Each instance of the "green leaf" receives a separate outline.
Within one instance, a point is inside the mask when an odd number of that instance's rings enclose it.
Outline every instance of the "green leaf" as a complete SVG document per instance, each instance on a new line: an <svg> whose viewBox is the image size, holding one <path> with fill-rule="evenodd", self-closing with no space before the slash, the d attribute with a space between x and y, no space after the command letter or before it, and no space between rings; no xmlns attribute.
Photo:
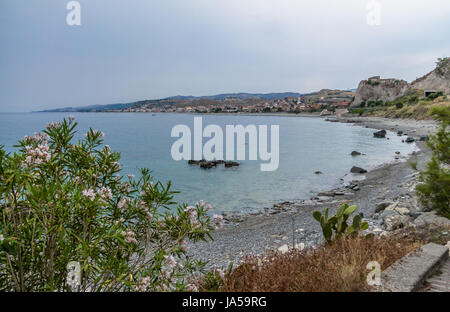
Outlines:
<svg viewBox="0 0 450 312"><path fill-rule="evenodd" d="M348 204L343 204L345 205L340 206L337 211L336 214L337 217L343 216L341 215L345 212L344 211L348 206Z"/></svg>
<svg viewBox="0 0 450 312"><path fill-rule="evenodd" d="M313 214L314 219L316 219L319 223L321 220L322 215L321 212L317 211L314 211Z"/></svg>
<svg viewBox="0 0 450 312"><path fill-rule="evenodd" d="M356 215L353 219L353 223L352 225L354 229L359 229L361 224L362 219L360 215Z"/></svg>
<svg viewBox="0 0 450 312"><path fill-rule="evenodd" d="M355 233L355 228L353 226L349 226L346 230L345 233L347 236L353 233L354 231Z"/></svg>
<svg viewBox="0 0 450 312"><path fill-rule="evenodd" d="M324 228L323 227L323 232L324 236L327 241L330 241L332 237L332 231L331 227L329 223L328 222Z"/></svg>
<svg viewBox="0 0 450 312"><path fill-rule="evenodd" d="M352 214L356 211L357 207L356 205L352 205L352 206L346 208L344 212L344 214L348 216Z"/></svg>
<svg viewBox="0 0 450 312"><path fill-rule="evenodd" d="M369 224L367 222L363 222L361 226L361 230L367 230L369 228Z"/></svg>

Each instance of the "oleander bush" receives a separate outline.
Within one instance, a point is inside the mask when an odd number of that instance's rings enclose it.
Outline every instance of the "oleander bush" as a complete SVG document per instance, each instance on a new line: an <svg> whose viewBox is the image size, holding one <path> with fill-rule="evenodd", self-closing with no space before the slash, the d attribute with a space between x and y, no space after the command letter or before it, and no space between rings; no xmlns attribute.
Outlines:
<svg viewBox="0 0 450 312"><path fill-rule="evenodd" d="M72 117L63 121L49 124L43 132L24 137L16 146L18 150L11 154L0 148L0 291L174 291L195 290L194 286L189 284L192 274L201 270L204 263L190 260L186 256L187 242L211 239L210 232L214 227L214 222L206 215L210 206L201 201L194 206L174 203L170 182L165 184L153 180L149 170L143 168L139 177L121 176L120 155L103 144L103 133L90 129L84 138L73 143L77 124Z"/></svg>

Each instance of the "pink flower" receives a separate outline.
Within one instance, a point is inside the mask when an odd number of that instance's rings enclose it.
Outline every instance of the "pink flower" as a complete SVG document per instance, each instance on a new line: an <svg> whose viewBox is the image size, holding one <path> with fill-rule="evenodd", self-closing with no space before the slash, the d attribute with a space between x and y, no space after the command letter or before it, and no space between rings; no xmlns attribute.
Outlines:
<svg viewBox="0 0 450 312"><path fill-rule="evenodd" d="M118 208L122 210L122 209L126 208L127 204L128 206L129 200L128 198L123 198L119 200L118 204Z"/></svg>
<svg viewBox="0 0 450 312"><path fill-rule="evenodd" d="M216 271L220 277L220 278L224 279L225 275L223 270L221 269L217 269Z"/></svg>
<svg viewBox="0 0 450 312"><path fill-rule="evenodd" d="M223 217L224 216L215 214L213 217L213 222L215 223L216 229L221 228L223 225Z"/></svg>
<svg viewBox="0 0 450 312"><path fill-rule="evenodd" d="M192 284L188 284L187 287L186 291L187 290L189 292L198 292L198 289L196 285Z"/></svg>
<svg viewBox="0 0 450 312"><path fill-rule="evenodd" d="M92 189L86 189L82 191L82 195L85 197L89 198L92 201L94 201L96 197L96 194L94 190Z"/></svg>
<svg viewBox="0 0 450 312"><path fill-rule="evenodd" d="M98 190L98 194L101 198L103 200L112 199L112 193L111 189L104 187L102 187L102 188Z"/></svg>
<svg viewBox="0 0 450 312"><path fill-rule="evenodd" d="M122 230L121 235L124 236L124 240L128 243L136 244L138 243L136 239L135 238L135 233L132 231L128 229L129 230L123 231Z"/></svg>
<svg viewBox="0 0 450 312"><path fill-rule="evenodd" d="M55 129L59 127L60 125L60 123L58 122L51 122L53 123L48 123L46 126L46 128L51 129Z"/></svg>

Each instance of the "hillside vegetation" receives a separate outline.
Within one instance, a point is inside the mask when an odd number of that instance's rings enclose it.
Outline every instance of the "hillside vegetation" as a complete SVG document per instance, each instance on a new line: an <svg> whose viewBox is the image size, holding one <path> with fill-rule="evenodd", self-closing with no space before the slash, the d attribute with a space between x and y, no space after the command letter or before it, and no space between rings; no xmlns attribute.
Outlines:
<svg viewBox="0 0 450 312"><path fill-rule="evenodd" d="M351 112L363 116L370 116L394 118L408 118L420 120L433 118L428 114L433 107L442 107L450 109L450 99L442 93L433 94L425 98L422 90L414 89L405 95L393 101L387 102L375 101L367 103L363 103L360 107L351 109Z"/></svg>

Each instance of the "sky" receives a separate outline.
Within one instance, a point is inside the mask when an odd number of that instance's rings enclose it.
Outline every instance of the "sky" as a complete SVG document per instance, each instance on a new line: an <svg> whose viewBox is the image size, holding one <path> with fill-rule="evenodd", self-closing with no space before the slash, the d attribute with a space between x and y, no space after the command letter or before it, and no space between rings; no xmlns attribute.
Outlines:
<svg viewBox="0 0 450 312"><path fill-rule="evenodd" d="M179 95L207 95L238 92L266 93L291 91L305 93L325 88L336 89L356 88L360 80L376 75L411 81L434 69L436 58L450 56L450 0L179 0L79 0L81 25L69 26L66 21L68 0L0 0L0 112L22 112L72 106L121 103ZM374 1L380 5L380 20L370 18L376 13L376 7L367 4Z"/></svg>

